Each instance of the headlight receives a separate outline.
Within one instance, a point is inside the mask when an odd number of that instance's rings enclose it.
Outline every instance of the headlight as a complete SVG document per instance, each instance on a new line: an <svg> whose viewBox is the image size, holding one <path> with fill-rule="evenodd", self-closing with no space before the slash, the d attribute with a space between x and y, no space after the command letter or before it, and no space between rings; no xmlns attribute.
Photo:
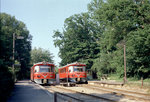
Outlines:
<svg viewBox="0 0 150 102"><path fill-rule="evenodd" d="M40 76L42 75L37 75L38 78L42 77Z"/></svg>

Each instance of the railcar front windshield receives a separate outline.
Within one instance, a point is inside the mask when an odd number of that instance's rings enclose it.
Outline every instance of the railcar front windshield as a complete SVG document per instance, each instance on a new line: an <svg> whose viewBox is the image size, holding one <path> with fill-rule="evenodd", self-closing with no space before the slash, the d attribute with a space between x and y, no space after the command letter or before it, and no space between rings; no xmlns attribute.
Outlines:
<svg viewBox="0 0 150 102"><path fill-rule="evenodd" d="M54 72L54 67L52 66L45 65L41 65L39 66L35 66L35 72Z"/></svg>
<svg viewBox="0 0 150 102"><path fill-rule="evenodd" d="M84 72L85 70L85 66L74 66L74 72Z"/></svg>
<svg viewBox="0 0 150 102"><path fill-rule="evenodd" d="M40 72L50 72L50 66L40 66Z"/></svg>

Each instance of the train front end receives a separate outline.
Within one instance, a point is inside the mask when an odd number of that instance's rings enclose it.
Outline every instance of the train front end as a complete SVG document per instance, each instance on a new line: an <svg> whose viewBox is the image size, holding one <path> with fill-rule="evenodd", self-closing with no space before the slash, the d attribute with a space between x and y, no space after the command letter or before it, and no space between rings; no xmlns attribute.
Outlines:
<svg viewBox="0 0 150 102"><path fill-rule="evenodd" d="M38 63L33 66L31 70L31 80L37 83L38 84L54 84L52 85L56 84L55 73L55 69L54 64L53 64L46 62L40 62L42 63Z"/></svg>
<svg viewBox="0 0 150 102"><path fill-rule="evenodd" d="M85 64L75 63L77 64L74 64L68 67L69 69L69 74L68 72L69 76L68 74L69 80L71 82L79 83L83 83L87 84L88 83L87 80L86 66Z"/></svg>

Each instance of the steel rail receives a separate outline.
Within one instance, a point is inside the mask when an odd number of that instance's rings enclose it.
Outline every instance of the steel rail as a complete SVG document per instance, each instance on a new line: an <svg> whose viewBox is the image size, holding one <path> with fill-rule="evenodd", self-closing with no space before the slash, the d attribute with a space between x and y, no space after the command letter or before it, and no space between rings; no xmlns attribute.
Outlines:
<svg viewBox="0 0 150 102"><path fill-rule="evenodd" d="M54 92L57 94L61 94L59 95L65 96L71 98L80 102L84 102L84 101L75 97L70 96L66 94L58 92ZM62 98L62 97L61 96L61 98Z"/></svg>
<svg viewBox="0 0 150 102"><path fill-rule="evenodd" d="M116 91L123 91L129 93L137 94L146 96L150 97L150 94L142 93L133 91L129 91L121 89L112 88L108 87L110 88L106 87L104 87L97 85L92 85L88 84L88 85L93 86L104 88L110 89Z"/></svg>
<svg viewBox="0 0 150 102"><path fill-rule="evenodd" d="M150 101L150 95L142 93L135 92L131 91L122 90L120 89L116 89L104 87L99 86L95 85L82 85L82 87L83 87L87 88L85 87L90 88L96 90L98 90L108 92L112 94L118 94L123 96L132 98L137 99L143 100L146 101Z"/></svg>
<svg viewBox="0 0 150 102"><path fill-rule="evenodd" d="M100 96L92 95L93 94L88 94L86 93L73 90L64 88L62 87L55 86L55 87L60 89L69 91L73 92L87 96L93 97L99 99L105 100L111 102L116 102L116 100L114 100Z"/></svg>
<svg viewBox="0 0 150 102"><path fill-rule="evenodd" d="M69 95L59 92L48 87L44 86L45 89L49 91L51 91L55 94L61 95L67 97L71 98L78 101L79 102L84 102L84 101L75 97L73 97ZM65 99L64 97L63 99ZM61 98L62 98L62 97L61 96Z"/></svg>

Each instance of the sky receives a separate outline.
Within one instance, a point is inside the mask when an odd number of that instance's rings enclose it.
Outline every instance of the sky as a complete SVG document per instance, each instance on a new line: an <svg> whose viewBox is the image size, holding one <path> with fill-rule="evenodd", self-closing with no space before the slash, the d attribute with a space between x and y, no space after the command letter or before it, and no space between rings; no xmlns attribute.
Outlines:
<svg viewBox="0 0 150 102"><path fill-rule="evenodd" d="M56 30L62 31L64 24L65 19L75 14L78 14L89 11L87 9L87 4L88 4L92 1L90 0L0 0L1 2L1 12L4 13L4 12L11 15L11 16L15 16L16 19L25 23L27 28L32 36L33 36L32 43L32 49L36 47L37 48L42 48L46 50L48 50L53 54L54 58L53 57L55 65L59 65L59 63L61 60L58 55L59 49L59 48L54 46L54 41L53 43L54 38L52 36L54 35L53 31Z"/></svg>

